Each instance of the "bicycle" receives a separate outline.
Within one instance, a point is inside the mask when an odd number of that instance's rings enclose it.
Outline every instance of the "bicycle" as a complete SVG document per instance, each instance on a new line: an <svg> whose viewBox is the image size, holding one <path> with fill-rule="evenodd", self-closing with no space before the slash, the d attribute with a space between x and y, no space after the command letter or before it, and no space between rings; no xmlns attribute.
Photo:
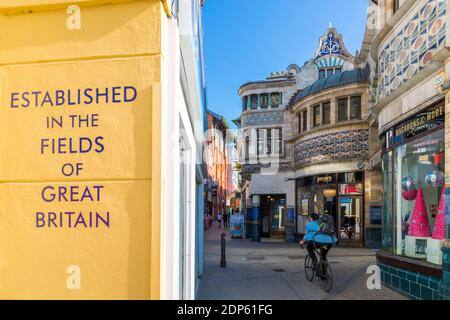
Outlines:
<svg viewBox="0 0 450 320"><path fill-rule="evenodd" d="M314 252L318 258L318 262L315 266L309 254L305 257L305 266L304 264L306 278L309 282L313 281L316 276L320 279L320 285L323 290L327 293L331 291L333 284L333 276L331 268L327 260L323 260L321 252L323 249L324 245L317 246L315 241L313 239L314 248Z"/></svg>

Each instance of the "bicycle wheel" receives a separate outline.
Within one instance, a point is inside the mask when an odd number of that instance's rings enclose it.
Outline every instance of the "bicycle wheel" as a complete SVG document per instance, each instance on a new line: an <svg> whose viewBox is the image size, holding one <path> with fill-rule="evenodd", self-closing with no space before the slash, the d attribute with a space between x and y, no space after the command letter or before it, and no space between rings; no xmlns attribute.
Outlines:
<svg viewBox="0 0 450 320"><path fill-rule="evenodd" d="M312 260L310 256L308 254L305 259L305 264L304 266L305 270L305 274L308 281L312 282L314 278L315 274L314 265Z"/></svg>
<svg viewBox="0 0 450 320"><path fill-rule="evenodd" d="M321 278L320 276L321 284L320 283L321 287L327 293L331 291L333 284L333 277L331 268L328 262L326 261L321 261L320 268L320 272Z"/></svg>

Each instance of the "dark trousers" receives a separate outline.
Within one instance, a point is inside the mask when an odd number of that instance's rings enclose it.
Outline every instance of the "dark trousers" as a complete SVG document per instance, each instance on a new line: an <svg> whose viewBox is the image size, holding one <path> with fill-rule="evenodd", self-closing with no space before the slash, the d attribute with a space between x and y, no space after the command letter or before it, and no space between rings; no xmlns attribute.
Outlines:
<svg viewBox="0 0 450 320"><path fill-rule="evenodd" d="M316 255L314 249L315 249L314 242L310 241L305 241L305 244L309 255L314 263L318 263ZM320 251L322 258L322 260L327 261L327 257L326 259L327 254L331 248L331 245L317 243L317 242L315 243L317 248L321 248Z"/></svg>

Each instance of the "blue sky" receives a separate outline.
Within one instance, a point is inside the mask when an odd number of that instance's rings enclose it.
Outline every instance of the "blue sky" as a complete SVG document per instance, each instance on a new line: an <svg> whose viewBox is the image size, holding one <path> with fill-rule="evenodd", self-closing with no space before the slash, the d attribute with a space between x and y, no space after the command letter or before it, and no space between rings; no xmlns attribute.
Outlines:
<svg viewBox="0 0 450 320"><path fill-rule="evenodd" d="M248 81L263 80L273 71L283 71L291 64L302 65L313 56L318 45L318 40L331 22L344 37L346 47L353 54L360 49L364 33L367 14L368 0L206 0L203 13L204 25L204 37L208 107L212 110L225 116L231 127L235 127L231 120L239 117L241 110L241 103L237 91L240 86Z"/></svg>

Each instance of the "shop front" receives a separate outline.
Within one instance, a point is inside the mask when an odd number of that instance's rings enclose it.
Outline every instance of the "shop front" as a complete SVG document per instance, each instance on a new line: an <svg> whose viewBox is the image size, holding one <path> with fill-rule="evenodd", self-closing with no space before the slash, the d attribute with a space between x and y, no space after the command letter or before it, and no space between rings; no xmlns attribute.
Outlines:
<svg viewBox="0 0 450 320"><path fill-rule="evenodd" d="M378 254L378 259L381 267L384 283L402 291L410 296L428 299L437 298L440 279L442 275L442 244L445 239L445 131L444 127L445 115L445 107L443 101L414 115L386 131L382 134L383 144L382 164L383 168L383 251ZM419 283L408 280L408 275L412 279L420 279ZM397 276L405 274L404 279Z"/></svg>
<svg viewBox="0 0 450 320"><path fill-rule="evenodd" d="M353 172L335 173L315 176L303 177L296 180L296 235L301 238L305 233L309 213L326 214L334 217L336 233L342 245L362 246L364 239L364 222L365 218L364 211L364 171Z"/></svg>

